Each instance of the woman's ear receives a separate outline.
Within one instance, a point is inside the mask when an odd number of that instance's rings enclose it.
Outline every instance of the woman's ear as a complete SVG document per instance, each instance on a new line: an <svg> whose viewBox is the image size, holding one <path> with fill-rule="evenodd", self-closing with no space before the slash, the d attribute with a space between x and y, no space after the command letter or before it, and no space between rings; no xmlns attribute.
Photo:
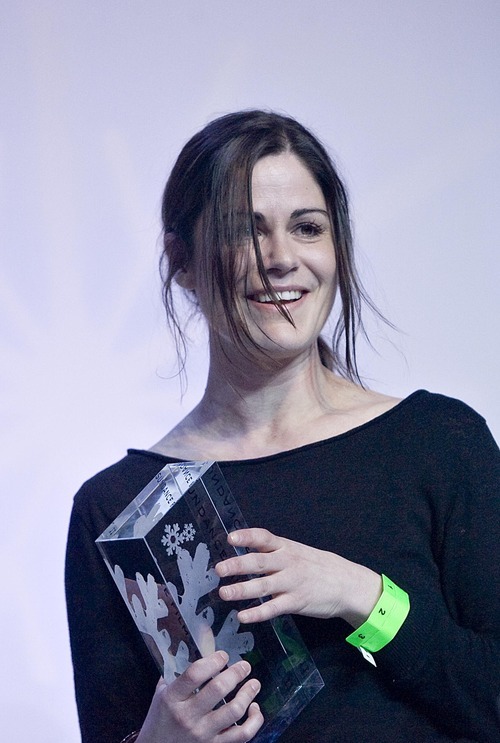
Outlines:
<svg viewBox="0 0 500 743"><path fill-rule="evenodd" d="M169 260L177 264L187 262L191 263L191 257L186 245L182 239L172 231L164 235L164 248ZM183 288L187 290L194 290L195 286L194 275L189 267L180 269L175 273L175 281Z"/></svg>
<svg viewBox="0 0 500 743"><path fill-rule="evenodd" d="M175 277L176 282L185 290L194 291L195 289L195 282L193 273L191 269L187 268L188 269L181 269L176 272Z"/></svg>

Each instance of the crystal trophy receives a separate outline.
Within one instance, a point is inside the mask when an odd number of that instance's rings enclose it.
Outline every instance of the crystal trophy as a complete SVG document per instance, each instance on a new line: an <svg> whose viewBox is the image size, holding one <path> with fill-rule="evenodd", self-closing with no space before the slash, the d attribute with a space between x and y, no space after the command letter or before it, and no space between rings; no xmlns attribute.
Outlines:
<svg viewBox="0 0 500 743"><path fill-rule="evenodd" d="M95 541L126 604L164 679L170 683L195 660L217 650L225 650L229 656L229 665L244 658L252 665L252 675L260 680L262 687L257 699L266 722L253 741L264 743L275 741L323 686L323 681L292 619L287 615L263 622L240 626L236 611L258 604L260 600L225 602L218 595L220 580L213 568L218 562L232 556L246 553L247 549L229 546L226 534L247 525L217 464L213 462L185 462L165 466Z"/></svg>

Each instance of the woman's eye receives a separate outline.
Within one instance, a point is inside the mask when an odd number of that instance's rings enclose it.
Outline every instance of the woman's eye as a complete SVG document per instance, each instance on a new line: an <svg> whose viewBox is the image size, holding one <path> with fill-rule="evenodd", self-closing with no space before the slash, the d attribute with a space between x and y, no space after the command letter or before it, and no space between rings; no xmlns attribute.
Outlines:
<svg viewBox="0 0 500 743"><path fill-rule="evenodd" d="M244 226L241 230L242 237L247 240L251 240L252 236L252 226L249 224ZM256 230L257 236L261 236L262 235L262 231L260 227L256 224Z"/></svg>
<svg viewBox="0 0 500 743"><path fill-rule="evenodd" d="M238 240L246 242L252 240L252 229L251 225L240 225L237 232Z"/></svg>
<svg viewBox="0 0 500 743"><path fill-rule="evenodd" d="M320 235L325 231L323 226L313 222L300 223L295 229L295 232L304 237L316 237Z"/></svg>

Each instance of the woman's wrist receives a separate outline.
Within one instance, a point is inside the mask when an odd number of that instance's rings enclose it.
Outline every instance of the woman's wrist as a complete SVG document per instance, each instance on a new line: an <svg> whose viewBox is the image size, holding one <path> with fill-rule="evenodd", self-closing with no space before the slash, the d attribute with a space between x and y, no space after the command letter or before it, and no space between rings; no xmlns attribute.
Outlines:
<svg viewBox="0 0 500 743"><path fill-rule="evenodd" d="M364 566L354 563L350 563L348 586L346 589L346 598L344 602L345 606L341 614L342 618L350 624L355 629L365 622L373 610L379 599L382 593L382 579L381 575Z"/></svg>
<svg viewBox="0 0 500 743"><path fill-rule="evenodd" d="M410 602L408 594L390 579L382 574L383 590L381 596L367 620L346 638L347 642L356 647L363 650L369 654L379 651L392 641L403 625L408 615L410 608Z"/></svg>

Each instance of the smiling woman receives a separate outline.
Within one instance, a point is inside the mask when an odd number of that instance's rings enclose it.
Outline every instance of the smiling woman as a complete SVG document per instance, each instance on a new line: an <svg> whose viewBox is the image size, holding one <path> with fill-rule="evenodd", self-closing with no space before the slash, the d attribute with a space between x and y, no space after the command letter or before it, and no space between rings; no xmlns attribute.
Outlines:
<svg viewBox="0 0 500 743"><path fill-rule="evenodd" d="M320 342L323 361L350 377L357 378L355 339L360 323L360 311L363 300L371 304L364 294L355 270L347 193L324 147L305 127L290 118L260 111L249 111L220 117L187 142L177 161L165 189L162 208L165 243L163 259L164 295L168 318L177 334L179 350L183 348L181 324L176 315L172 291L173 281L184 284L182 274L188 269L212 283L204 313L211 326L211 314L221 304L234 344L241 346L244 337L251 342L245 322L239 311L240 306L236 300L236 281L241 275L237 265L243 256L233 247L248 243L247 237L252 236L255 265L260 287L271 297L280 313L290 319L286 308L278 302L263 262L258 233L265 225L254 203L253 181L262 167L255 168L259 161L277 155L295 155L296 175L300 179L299 170L308 183L302 184L303 189L312 189L320 199L321 209L315 206L314 220L301 218L313 205L306 200L289 217L296 220L296 234L310 234L326 228L335 247L341 305L332 345ZM283 177L283 167L280 174L275 164L275 178ZM203 244L203 249L196 252L196 244Z"/></svg>
<svg viewBox="0 0 500 743"><path fill-rule="evenodd" d="M242 314L246 304L250 317L245 321L248 328L255 326L259 332L254 344L263 350L266 338L269 342L268 355L278 352L281 358L287 351L291 340L294 346L302 344L308 353L312 343L317 340L332 308L336 283L336 269L335 252L329 216L323 194L310 172L298 157L289 151L278 155L270 155L259 160L254 167L252 177L252 198L255 223L259 240L259 249L266 275L271 283L272 293L264 291L254 256L251 252L246 263L242 266L240 283L246 302L242 307ZM284 319L279 310L283 305L287 308L288 314Z"/></svg>
<svg viewBox="0 0 500 743"><path fill-rule="evenodd" d="M220 650L199 659L169 684L159 680L154 666L93 542L166 463L216 459L252 528L232 532L227 539L242 552L214 567L223 582L219 595L237 609L242 599L267 599L237 613L240 623L256 623L288 613L296 615L304 638L327 685L282 735L283 742L404 743L498 740L499 636L498 546L500 454L482 418L463 403L420 390L401 400L371 391L359 382L354 343L365 296L356 275L346 192L322 144L295 120L272 113L248 110L217 119L187 142L172 172L163 197L164 251L162 261L165 307L182 352L184 336L174 299L175 282L188 292L209 326L210 364L205 394L196 408L149 450L129 450L126 457L85 484L75 498L68 542L66 584L76 690L83 742L133 740L139 743L238 743L255 738L264 720L258 704L259 686L246 659L227 667L228 655ZM340 307L331 344L321 336L338 294Z"/></svg>
<svg viewBox="0 0 500 743"><path fill-rule="evenodd" d="M240 247L239 264L235 282L234 300L241 325L246 332L239 339L250 352L270 360L284 358L301 346L307 355L318 338L332 308L336 283L336 269L335 252L327 207L321 190L309 171L296 155L286 152L264 157L257 162L252 172L252 188L253 224L257 234L257 246L245 241ZM224 313L219 303L218 311L213 309L217 294L197 270L198 256L205 249L200 236L194 249L194 260L176 278L183 286L195 292L201 310L209 322L212 346L219 345L225 356L240 355L230 334L224 342ZM264 270L265 283L258 270L257 253Z"/></svg>

